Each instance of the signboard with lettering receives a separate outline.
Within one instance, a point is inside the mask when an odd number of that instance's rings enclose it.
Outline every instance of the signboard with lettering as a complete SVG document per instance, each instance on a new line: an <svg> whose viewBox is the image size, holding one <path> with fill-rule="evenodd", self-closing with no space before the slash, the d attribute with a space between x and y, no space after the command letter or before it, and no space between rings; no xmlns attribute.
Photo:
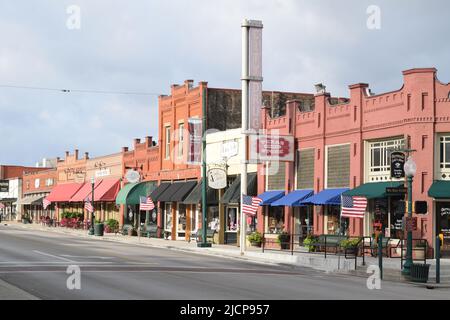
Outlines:
<svg viewBox="0 0 450 320"><path fill-rule="evenodd" d="M247 125L249 130L259 130L261 126L262 89L262 24L258 21L252 21L249 23L248 40L248 52L249 66L248 75L250 79L248 90L248 123Z"/></svg>
<svg viewBox="0 0 450 320"><path fill-rule="evenodd" d="M189 131L188 148L187 163L196 165L201 164L202 139L202 120L197 118L189 118L188 121L188 133Z"/></svg>
<svg viewBox="0 0 450 320"><path fill-rule="evenodd" d="M389 195L393 195L406 194L407 192L407 188L405 187L386 187L386 194Z"/></svg>
<svg viewBox="0 0 450 320"><path fill-rule="evenodd" d="M441 216L450 215L450 208L442 207L440 211L440 214Z"/></svg>
<svg viewBox="0 0 450 320"><path fill-rule="evenodd" d="M250 135L250 162L275 161L294 161L294 136L268 135Z"/></svg>
<svg viewBox="0 0 450 320"><path fill-rule="evenodd" d="M227 185L227 174L225 170L221 168L213 168L209 169L207 174L208 178L208 186L214 189L222 189L226 187Z"/></svg>
<svg viewBox="0 0 450 320"><path fill-rule="evenodd" d="M9 180L0 180L0 192L9 192Z"/></svg>
<svg viewBox="0 0 450 320"><path fill-rule="evenodd" d="M402 152L392 152L391 155L391 177L394 178L401 178L405 177L404 167L405 161L405 154Z"/></svg>
<svg viewBox="0 0 450 320"><path fill-rule="evenodd" d="M221 156L224 158L230 158L234 156L238 155L239 150L238 149L238 142L236 141L226 141L222 143L221 148Z"/></svg>

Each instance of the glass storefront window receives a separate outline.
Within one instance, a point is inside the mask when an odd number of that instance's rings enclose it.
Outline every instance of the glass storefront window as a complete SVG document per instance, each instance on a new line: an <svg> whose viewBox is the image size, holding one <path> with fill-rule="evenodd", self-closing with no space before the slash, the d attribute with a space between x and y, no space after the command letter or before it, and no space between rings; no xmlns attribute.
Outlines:
<svg viewBox="0 0 450 320"><path fill-rule="evenodd" d="M191 231L194 232L197 230L198 220L197 221L198 217L197 207L196 205L192 205L191 210Z"/></svg>
<svg viewBox="0 0 450 320"><path fill-rule="evenodd" d="M219 221L219 210L218 206L212 206L208 207L207 217L208 227L209 228L212 230L216 230L217 232L220 228Z"/></svg>
<svg viewBox="0 0 450 320"><path fill-rule="evenodd" d="M436 229L437 227L436 233L439 237L441 242L441 253L442 257L450 257L450 202L436 202L436 216L437 222Z"/></svg>
<svg viewBox="0 0 450 320"><path fill-rule="evenodd" d="M239 223L238 214L238 208L236 207L227 207L226 224L226 231L231 232L236 232L238 229Z"/></svg>
<svg viewBox="0 0 450 320"><path fill-rule="evenodd" d="M285 230L284 229L284 207L273 206L275 207L270 206L268 210L269 210L268 215L268 232L271 233L280 233Z"/></svg>
<svg viewBox="0 0 450 320"><path fill-rule="evenodd" d="M181 204L178 204L178 215L177 228L178 232L184 233L186 229L186 206L187 205L179 203Z"/></svg>
<svg viewBox="0 0 450 320"><path fill-rule="evenodd" d="M327 223L326 228L327 234L339 234L340 230L339 228L340 226L340 206L330 205L328 206L327 207Z"/></svg>
<svg viewBox="0 0 450 320"><path fill-rule="evenodd" d="M164 218L165 224L165 230L170 232L172 229L172 218L171 207L171 203L165 203L164 211L164 215L165 219Z"/></svg>
<svg viewBox="0 0 450 320"><path fill-rule="evenodd" d="M403 218L405 214L406 210L405 202L402 197L398 196L399 197L390 197L390 237L397 239L404 239L403 222Z"/></svg>

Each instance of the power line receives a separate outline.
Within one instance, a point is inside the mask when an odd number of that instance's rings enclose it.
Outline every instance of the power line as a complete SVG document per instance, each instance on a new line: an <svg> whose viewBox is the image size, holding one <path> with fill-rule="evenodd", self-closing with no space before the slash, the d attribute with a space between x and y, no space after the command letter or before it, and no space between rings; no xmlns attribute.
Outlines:
<svg viewBox="0 0 450 320"><path fill-rule="evenodd" d="M58 88L40 87L28 86L10 85L6 85L0 84L1 89L2 88L24 89L33 90L37 90L52 91L66 93L76 92L79 93L83 93L106 94L111 94L134 95L141 95L158 96L162 94L158 93L135 92L113 91L98 90L76 89L64 89Z"/></svg>

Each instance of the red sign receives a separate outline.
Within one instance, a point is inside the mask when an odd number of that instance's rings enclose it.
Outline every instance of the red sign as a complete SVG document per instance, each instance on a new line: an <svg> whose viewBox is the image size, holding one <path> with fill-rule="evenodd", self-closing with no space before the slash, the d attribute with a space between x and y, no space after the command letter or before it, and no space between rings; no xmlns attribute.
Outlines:
<svg viewBox="0 0 450 320"><path fill-rule="evenodd" d="M407 232L412 231L416 231L417 229L417 217L405 217L405 228Z"/></svg>
<svg viewBox="0 0 450 320"><path fill-rule="evenodd" d="M257 135L253 136L250 136L250 161L271 161L275 160L284 161L294 161L294 140L293 136L267 135Z"/></svg>

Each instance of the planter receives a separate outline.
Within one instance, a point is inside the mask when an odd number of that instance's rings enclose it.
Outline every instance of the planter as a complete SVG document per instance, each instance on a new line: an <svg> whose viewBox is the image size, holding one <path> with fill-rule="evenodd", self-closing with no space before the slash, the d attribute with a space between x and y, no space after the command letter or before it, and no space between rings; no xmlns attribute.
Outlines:
<svg viewBox="0 0 450 320"><path fill-rule="evenodd" d="M424 248L415 248L413 251L412 257L413 255L413 260L423 260L425 259L425 255ZM418 250L419 249L421 250Z"/></svg>
<svg viewBox="0 0 450 320"><path fill-rule="evenodd" d="M256 247L261 247L261 242L250 242L251 246Z"/></svg>
<svg viewBox="0 0 450 320"><path fill-rule="evenodd" d="M104 234L104 224L102 223L97 223L99 224L94 224L94 235L97 236L103 236Z"/></svg>

